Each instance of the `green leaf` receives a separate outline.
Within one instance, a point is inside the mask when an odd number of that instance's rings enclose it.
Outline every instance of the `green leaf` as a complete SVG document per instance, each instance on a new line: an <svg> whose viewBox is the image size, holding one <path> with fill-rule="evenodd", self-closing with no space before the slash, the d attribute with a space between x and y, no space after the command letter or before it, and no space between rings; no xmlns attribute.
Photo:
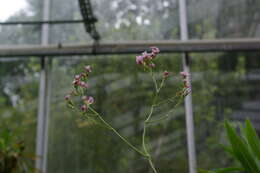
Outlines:
<svg viewBox="0 0 260 173"><path fill-rule="evenodd" d="M260 141L254 128L248 119L247 121L246 119L245 134L246 138L249 145L252 151L257 158L259 161L260 159Z"/></svg>
<svg viewBox="0 0 260 173"><path fill-rule="evenodd" d="M235 129L230 125L228 121L225 121L225 126L228 138L235 156L239 161L244 168L246 172L260 172L260 170L256 163L254 159L254 157L250 152L247 145L246 144L236 133Z"/></svg>
<svg viewBox="0 0 260 173"><path fill-rule="evenodd" d="M244 169L236 167L230 167L228 168L222 168L214 170L215 173L228 173L233 172L244 171Z"/></svg>

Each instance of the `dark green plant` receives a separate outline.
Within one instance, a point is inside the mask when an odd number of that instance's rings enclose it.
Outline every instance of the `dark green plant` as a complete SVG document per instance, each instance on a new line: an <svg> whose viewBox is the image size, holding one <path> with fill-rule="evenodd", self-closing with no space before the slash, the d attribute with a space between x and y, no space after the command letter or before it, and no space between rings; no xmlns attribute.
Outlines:
<svg viewBox="0 0 260 173"><path fill-rule="evenodd" d="M231 123L227 121L225 121L225 127L227 135L228 140L231 146L225 147L225 149L239 164L239 166L235 166L227 168L222 168L209 171L202 170L199 172L204 173L226 173L235 172L256 173L260 173L260 140L254 128L249 120L246 120L244 128L242 125L240 128L241 135L239 135L234 127L232 127Z"/></svg>
<svg viewBox="0 0 260 173"><path fill-rule="evenodd" d="M0 132L0 173L27 173L32 171L31 167L29 165L28 159L30 160L33 158L28 158L30 157L25 155L25 145L23 141L19 141L15 140L15 138L9 130L4 130Z"/></svg>

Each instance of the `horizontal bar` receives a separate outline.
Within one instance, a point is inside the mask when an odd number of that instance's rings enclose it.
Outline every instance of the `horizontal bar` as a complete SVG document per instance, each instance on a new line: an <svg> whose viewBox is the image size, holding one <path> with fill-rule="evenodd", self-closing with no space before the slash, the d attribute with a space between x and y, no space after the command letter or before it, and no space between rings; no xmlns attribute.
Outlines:
<svg viewBox="0 0 260 173"><path fill-rule="evenodd" d="M50 21L15 21L11 22L13 21L7 22L0 22L0 25L35 25L50 24L65 24L78 23L82 23L85 21L81 20L54 20Z"/></svg>
<svg viewBox="0 0 260 173"><path fill-rule="evenodd" d="M13 57L44 56L61 56L84 55L94 55L117 54L130 54L139 53L145 50L151 46L155 46L159 47L162 53L169 53L192 52L218 52L241 51L260 51L260 39L224 39L222 40L200 40L178 41L173 40L157 41L137 41L127 42L105 43L100 43L99 45L93 46L96 44L72 45L61 45L35 46L2 46L0 49L0 57Z"/></svg>

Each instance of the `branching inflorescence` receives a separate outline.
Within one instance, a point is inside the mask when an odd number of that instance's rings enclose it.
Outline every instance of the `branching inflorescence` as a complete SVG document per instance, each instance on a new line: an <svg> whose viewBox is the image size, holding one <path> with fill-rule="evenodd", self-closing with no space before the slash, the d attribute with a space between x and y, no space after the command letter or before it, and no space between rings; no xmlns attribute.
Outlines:
<svg viewBox="0 0 260 173"><path fill-rule="evenodd" d="M142 156L147 159L154 173L157 173L157 171L152 160L152 156L151 153L147 147L147 129L150 123L156 123L169 117L169 115L173 112L174 108L182 102L185 97L190 93L191 89L188 82L189 74L186 72L179 72L182 78L182 82L175 96L167 98L167 99L160 102L158 98L160 93L165 84L165 81L171 76L168 71L164 71L161 76L159 80L155 78L154 70L156 66L155 60L160 51L157 47L151 47L151 52L149 53L145 51L140 55L136 57L136 62L139 66L143 67L145 71L149 72L153 82L155 90L154 95L152 99L152 104L150 110L143 123L142 144L142 148L137 147L132 144L124 137L108 122L104 119L102 115L97 112L92 106L94 102L94 98L88 95L89 84L88 83L89 76L93 69L89 65L84 67L84 71L80 74L75 76L72 83L73 89L69 94L64 97L66 101L68 106L82 115L91 120L95 119L99 121L102 125L112 131L124 142L131 148ZM174 103L171 109L164 115L156 119L151 117L153 117L154 109L165 103ZM74 97L80 98L80 105L76 104Z"/></svg>

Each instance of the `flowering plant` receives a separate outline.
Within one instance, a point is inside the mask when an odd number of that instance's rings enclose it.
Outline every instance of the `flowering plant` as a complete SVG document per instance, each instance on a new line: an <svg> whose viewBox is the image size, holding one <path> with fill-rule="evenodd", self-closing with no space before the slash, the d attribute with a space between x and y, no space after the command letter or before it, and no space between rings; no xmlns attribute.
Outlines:
<svg viewBox="0 0 260 173"><path fill-rule="evenodd" d="M140 55L136 56L136 62L145 72L149 73L153 82L154 86L154 92L149 112L145 119L143 123L142 141L142 148L140 149L135 146L119 133L109 122L104 119L102 115L95 110L92 105L95 101L92 96L88 95L90 87L89 88L88 80L92 71L92 67L88 65L84 67L84 71L74 77L72 84L73 88L70 94L66 95L65 98L68 106L79 113L80 115L85 117L90 120L98 121L100 124L113 132L124 142L131 148L142 156L147 159L154 173L158 173L154 165L152 157L150 152L147 146L147 129L149 124L158 122L167 118L168 118L173 109L169 110L166 114L156 119L151 119L154 113L154 109L166 103L174 103L173 108L180 104L186 96L190 93L191 89L189 85L189 74L186 72L180 72L181 77L183 82L180 84L179 88L174 96L167 98L166 100L160 101L159 98L160 91L165 87L165 82L168 78L172 76L169 72L165 70L161 75L160 79L156 78L154 71L156 65L157 57L160 51L157 47L151 47L151 52L144 52ZM76 101L80 99L80 104ZM177 102L174 101L177 100Z"/></svg>

